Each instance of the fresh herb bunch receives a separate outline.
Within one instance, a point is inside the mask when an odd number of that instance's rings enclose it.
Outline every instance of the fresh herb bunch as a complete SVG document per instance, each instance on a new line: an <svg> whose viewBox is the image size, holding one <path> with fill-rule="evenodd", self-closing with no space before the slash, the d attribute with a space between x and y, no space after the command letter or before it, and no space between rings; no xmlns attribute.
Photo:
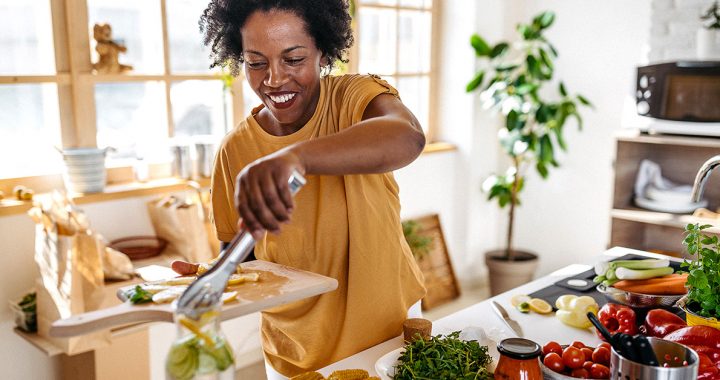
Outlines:
<svg viewBox="0 0 720 380"><path fill-rule="evenodd" d="M416 260L420 260L430 252L430 246L432 242L432 238L428 236L424 236L420 234L420 224L413 220L402 221L403 234Z"/></svg>
<svg viewBox="0 0 720 380"><path fill-rule="evenodd" d="M460 332L456 331L444 336L440 335L432 337L428 340L418 339L406 345L405 350L399 358L399 362L395 367L395 380L422 379L432 380L445 379L492 379L493 375L487 368L492 361L492 357L488 353L488 346L481 346L476 340L464 341L459 339Z"/></svg>
<svg viewBox="0 0 720 380"><path fill-rule="evenodd" d="M153 294L143 289L140 285L136 285L135 287L127 291L126 297L130 300L131 303L136 304L147 303L152 301Z"/></svg>
<svg viewBox="0 0 720 380"><path fill-rule="evenodd" d="M681 264L681 268L687 268L688 274L687 284L688 292L688 304L695 304L699 307L698 314L704 317L720 317L720 244L717 236L706 235L702 231L712 226L711 225L687 224L685 231L686 236L683 242L687 247L688 253L694 258L690 261L686 260Z"/></svg>

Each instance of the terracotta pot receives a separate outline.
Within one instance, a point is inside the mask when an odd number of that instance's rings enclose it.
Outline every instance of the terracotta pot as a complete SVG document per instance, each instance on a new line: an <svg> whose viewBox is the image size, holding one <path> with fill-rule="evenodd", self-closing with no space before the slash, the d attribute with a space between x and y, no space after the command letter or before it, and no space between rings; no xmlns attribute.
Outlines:
<svg viewBox="0 0 720 380"><path fill-rule="evenodd" d="M505 250L494 250L485 253L485 262L488 267L489 273L491 294L496 295L531 281L539 263L538 255L526 251L514 250L514 261L508 261L504 256Z"/></svg>

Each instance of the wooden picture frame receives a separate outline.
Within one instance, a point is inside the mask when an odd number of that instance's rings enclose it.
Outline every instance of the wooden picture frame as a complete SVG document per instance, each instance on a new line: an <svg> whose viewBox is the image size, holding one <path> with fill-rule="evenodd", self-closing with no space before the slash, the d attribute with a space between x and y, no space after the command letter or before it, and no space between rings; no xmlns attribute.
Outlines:
<svg viewBox="0 0 720 380"><path fill-rule="evenodd" d="M427 290L427 294L422 300L422 310L429 310L454 299L460 297L460 290L448 252L444 236L440 222L439 215L433 214L411 220L418 223L419 227L418 234L432 238L428 253L421 258L417 260L419 266L425 278L425 285Z"/></svg>

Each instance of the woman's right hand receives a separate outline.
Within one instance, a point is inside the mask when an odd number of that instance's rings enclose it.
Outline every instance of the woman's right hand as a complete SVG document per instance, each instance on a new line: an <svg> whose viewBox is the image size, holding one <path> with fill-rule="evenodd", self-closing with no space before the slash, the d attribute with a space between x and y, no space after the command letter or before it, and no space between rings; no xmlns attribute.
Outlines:
<svg viewBox="0 0 720 380"><path fill-rule="evenodd" d="M305 169L299 156L289 149L285 149L259 159L246 166L237 176L236 183L235 202L243 224L252 234L256 240L260 239L266 230L275 233L279 233L281 224L289 221L294 205L293 198L288 185L288 181L294 170L305 175Z"/></svg>

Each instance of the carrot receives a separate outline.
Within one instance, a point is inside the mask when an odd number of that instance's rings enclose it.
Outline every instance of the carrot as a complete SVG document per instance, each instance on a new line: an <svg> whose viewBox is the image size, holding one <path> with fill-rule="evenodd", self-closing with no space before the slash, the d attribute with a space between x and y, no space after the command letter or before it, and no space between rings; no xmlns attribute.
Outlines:
<svg viewBox="0 0 720 380"><path fill-rule="evenodd" d="M616 282L613 286L618 289L635 293L654 295L681 295L687 293L685 286L687 279L687 274L673 274L650 279L640 280L625 280Z"/></svg>

